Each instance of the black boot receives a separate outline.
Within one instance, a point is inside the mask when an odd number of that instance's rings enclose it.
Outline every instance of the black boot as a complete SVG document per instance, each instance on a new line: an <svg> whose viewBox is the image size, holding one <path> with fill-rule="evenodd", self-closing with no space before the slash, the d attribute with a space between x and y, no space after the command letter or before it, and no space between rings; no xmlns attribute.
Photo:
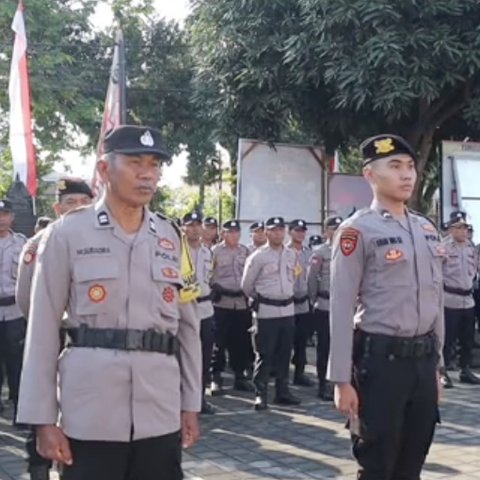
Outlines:
<svg viewBox="0 0 480 480"><path fill-rule="evenodd" d="M212 380L211 384L210 389L211 396L218 396L223 395L224 391L223 390L223 382L222 378L220 374L214 374Z"/></svg>
<svg viewBox="0 0 480 480"><path fill-rule="evenodd" d="M294 385L308 387L312 387L313 385L312 381L305 375L304 371L304 367L297 366L295 370L293 382Z"/></svg>
<svg viewBox="0 0 480 480"><path fill-rule="evenodd" d="M443 373L442 371L440 378L440 382L444 389L450 389L454 388L454 385L451 379L445 370Z"/></svg>
<svg viewBox="0 0 480 480"><path fill-rule="evenodd" d="M318 392L317 397L325 401L333 401L334 398L332 385L324 379L319 379Z"/></svg>
<svg viewBox="0 0 480 480"><path fill-rule="evenodd" d="M255 391L254 387L251 383L251 382L246 379L244 374L243 373L241 374L236 374L235 377L233 388L238 391L245 392L253 392Z"/></svg>
<svg viewBox="0 0 480 480"><path fill-rule="evenodd" d="M467 367L461 370L459 377L461 383L469 384L474 385L480 385L480 378L475 375L470 369L471 368Z"/></svg>
<svg viewBox="0 0 480 480"><path fill-rule="evenodd" d="M254 410L257 411L263 411L268 409L268 397L267 399L268 391L268 386L266 385L261 389L256 389L256 394L254 404Z"/></svg>
<svg viewBox="0 0 480 480"><path fill-rule="evenodd" d="M288 382L284 380L276 380L276 395L274 401L275 404L293 406L298 405L302 402L289 391Z"/></svg>
<svg viewBox="0 0 480 480"><path fill-rule="evenodd" d="M214 406L210 403L204 398L202 400L201 410L201 414L208 415L212 415L216 413Z"/></svg>
<svg viewBox="0 0 480 480"><path fill-rule="evenodd" d="M49 467L45 465L39 465L35 466L31 466L29 469L30 476L30 480L49 480Z"/></svg>

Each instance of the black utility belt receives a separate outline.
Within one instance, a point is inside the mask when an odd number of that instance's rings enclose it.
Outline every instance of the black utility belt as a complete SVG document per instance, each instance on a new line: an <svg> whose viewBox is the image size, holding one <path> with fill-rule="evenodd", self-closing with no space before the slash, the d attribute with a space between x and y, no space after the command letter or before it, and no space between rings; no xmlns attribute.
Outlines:
<svg viewBox="0 0 480 480"><path fill-rule="evenodd" d="M299 305L302 304L309 299L309 296L307 295L300 297L294 297L293 301L295 305Z"/></svg>
<svg viewBox="0 0 480 480"><path fill-rule="evenodd" d="M461 296L469 296L473 294L473 288L471 289L466 290L445 285L444 286L444 290L446 293L455 294Z"/></svg>
<svg viewBox="0 0 480 480"><path fill-rule="evenodd" d="M330 299L330 295L329 292L323 291L321 291L317 293L317 297L320 298L328 300Z"/></svg>
<svg viewBox="0 0 480 480"><path fill-rule="evenodd" d="M0 306L10 306L15 304L16 302L15 296L8 296L6 297L0 297Z"/></svg>
<svg viewBox="0 0 480 480"><path fill-rule="evenodd" d="M357 329L354 336L355 348L355 356L360 355L364 358L370 356L378 356L387 357L392 356L400 358L421 358L430 356L436 352L436 335L432 332L425 335L413 337L397 337L385 335L368 333L361 330Z"/></svg>
<svg viewBox="0 0 480 480"><path fill-rule="evenodd" d="M212 300L212 293L209 294L204 296L199 297L196 299L197 303L201 303Z"/></svg>
<svg viewBox="0 0 480 480"><path fill-rule="evenodd" d="M67 328L66 331L69 338L68 346L94 348L98 348L131 351L140 351L162 353L169 355L173 355L177 353L179 349L179 343L177 337L170 333L161 333L152 329L146 330L124 329L96 328L91 328L84 324L77 328Z"/></svg>
<svg viewBox="0 0 480 480"><path fill-rule="evenodd" d="M257 299L260 304L271 305L269 306L285 307L291 305L294 301L294 297L292 297L285 299L272 299L261 296L263 295L259 295L258 294Z"/></svg>

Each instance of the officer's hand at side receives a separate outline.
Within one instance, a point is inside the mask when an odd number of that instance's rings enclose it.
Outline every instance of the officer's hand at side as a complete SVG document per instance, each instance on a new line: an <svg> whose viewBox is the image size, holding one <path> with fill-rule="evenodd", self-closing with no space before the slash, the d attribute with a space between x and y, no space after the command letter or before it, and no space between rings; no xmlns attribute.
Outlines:
<svg viewBox="0 0 480 480"><path fill-rule="evenodd" d="M37 434L37 448L38 452L42 457L67 465L73 465L73 460L68 439L60 428L54 425L44 425L42 426L37 426L36 430Z"/></svg>
<svg viewBox="0 0 480 480"><path fill-rule="evenodd" d="M200 431L197 412L188 412L184 411L182 414L182 447L186 449L192 447L198 440L200 435Z"/></svg>
<svg viewBox="0 0 480 480"><path fill-rule="evenodd" d="M338 410L342 413L346 415L358 415L358 396L356 391L350 383L344 383L335 385L335 390L334 394L335 400L335 405Z"/></svg>

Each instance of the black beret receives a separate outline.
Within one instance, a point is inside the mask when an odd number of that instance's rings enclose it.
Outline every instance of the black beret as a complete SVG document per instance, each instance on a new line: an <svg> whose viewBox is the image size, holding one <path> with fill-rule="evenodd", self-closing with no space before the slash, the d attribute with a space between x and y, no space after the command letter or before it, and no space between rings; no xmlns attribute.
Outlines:
<svg viewBox="0 0 480 480"><path fill-rule="evenodd" d="M301 229L305 231L307 230L307 223L305 220L301 219L295 219L289 223L289 228L290 230L297 229Z"/></svg>
<svg viewBox="0 0 480 480"><path fill-rule="evenodd" d="M171 161L171 156L163 144L160 131L156 129L144 126L139 126L125 125L108 132L104 140L104 153L109 153L114 152L128 155L151 154L167 162Z"/></svg>
<svg viewBox="0 0 480 480"><path fill-rule="evenodd" d="M321 236L319 235L313 235L309 237L309 245L310 247L320 245L323 243L323 240Z"/></svg>
<svg viewBox="0 0 480 480"><path fill-rule="evenodd" d="M218 224L217 220L213 217L205 217L203 220L203 224L205 225L209 225L218 226Z"/></svg>
<svg viewBox="0 0 480 480"><path fill-rule="evenodd" d="M325 227L334 227L338 228L342 222L343 221L342 217L338 216L330 216L326 218L324 223Z"/></svg>
<svg viewBox="0 0 480 480"><path fill-rule="evenodd" d="M234 219L227 221L222 226L225 231L240 231L241 229L240 223L238 220Z"/></svg>
<svg viewBox="0 0 480 480"><path fill-rule="evenodd" d="M1 199L0 202L0 211L7 212L13 212L13 206L11 201L7 199Z"/></svg>
<svg viewBox="0 0 480 480"><path fill-rule="evenodd" d="M265 226L267 230L268 230L276 228L284 228L285 226L285 222L283 217L272 217L267 220L266 219Z"/></svg>
<svg viewBox="0 0 480 480"><path fill-rule="evenodd" d="M450 213L450 219L447 225L449 227L450 227L457 224L467 224L466 217L466 213L462 211L454 211Z"/></svg>
<svg viewBox="0 0 480 480"><path fill-rule="evenodd" d="M182 222L185 225L189 225L195 222L202 222L202 216L199 212L195 211L188 213L184 215Z"/></svg>
<svg viewBox="0 0 480 480"><path fill-rule="evenodd" d="M414 150L405 139L397 135L389 134L382 134L366 139L360 146L364 160L364 165L376 160L398 154L405 154L410 155L415 162L417 161L417 156Z"/></svg>
<svg viewBox="0 0 480 480"><path fill-rule="evenodd" d="M252 223L249 227L249 231L251 232L254 232L258 230L264 230L265 227L264 222L258 221L260 222L256 222Z"/></svg>
<svg viewBox="0 0 480 480"><path fill-rule="evenodd" d="M86 182L81 179L64 177L58 180L56 184L56 194L59 198L64 195L71 194L84 194L93 199L93 194L90 188Z"/></svg>

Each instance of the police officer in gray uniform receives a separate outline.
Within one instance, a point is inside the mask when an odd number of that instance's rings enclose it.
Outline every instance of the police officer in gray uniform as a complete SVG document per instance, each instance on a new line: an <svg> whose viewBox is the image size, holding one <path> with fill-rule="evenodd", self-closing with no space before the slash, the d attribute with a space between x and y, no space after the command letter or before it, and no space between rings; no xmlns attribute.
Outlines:
<svg viewBox="0 0 480 480"><path fill-rule="evenodd" d="M198 419L201 403L201 354L199 324L195 302L183 303L182 242L176 225L146 207L153 197L159 180L162 162L170 160L158 131L148 127L122 126L108 133L104 143L105 156L97 166L105 187L105 194L95 205L70 212L48 227L39 245L34 273L17 419L37 427L38 448L40 455L64 465L63 480L76 480L181 479L181 446L192 446L199 436ZM68 347L59 355L59 330L65 310L67 314Z"/></svg>
<svg viewBox="0 0 480 480"><path fill-rule="evenodd" d="M453 368L457 355L457 340L460 345L460 382L475 385L480 384L480 379L471 372L472 352L475 334L475 320L473 290L473 282L479 270L479 259L478 254L472 242L468 240L468 232L465 212L455 211L451 213L448 229L449 236L442 242L446 252L446 257L443 265L445 309L445 337L444 356L446 369ZM453 388L453 382L445 369L442 376L442 383L445 388Z"/></svg>
<svg viewBox="0 0 480 480"><path fill-rule="evenodd" d="M217 220L213 217L204 217L202 224L202 244L208 248L212 249L214 245L218 242L218 224Z"/></svg>
<svg viewBox="0 0 480 480"><path fill-rule="evenodd" d="M5 364L10 395L16 411L18 396L18 390L22 365L23 345L26 328L26 321L15 300L15 289L20 253L26 241L25 235L11 231L15 216L13 212L12 203L7 199L2 199L0 203L0 369Z"/></svg>
<svg viewBox="0 0 480 480"><path fill-rule="evenodd" d="M225 351L228 351L230 365L234 373L234 390L252 392L254 388L246 378L246 371L250 364L251 339L249 331L251 327L251 315L247 304L247 300L241 288L240 284L245 263L249 253L247 247L240 243L240 222L234 219L223 223L223 241L213 248L213 272L211 280L212 294L215 312L215 338L212 365L212 378L211 391L212 395L220 395L223 390L223 384L222 373L225 368Z"/></svg>
<svg viewBox="0 0 480 480"><path fill-rule="evenodd" d="M196 276L201 288L201 296L196 299L198 306L198 311L200 322L200 335L202 346L202 383L203 387L202 406L201 414L215 414L215 409L205 398L206 389L210 386L210 367L211 363L214 339L214 312L210 284L213 268L213 256L211 250L201 243L202 223L202 216L199 212L193 211L185 215L182 220L183 228L194 267Z"/></svg>
<svg viewBox="0 0 480 480"><path fill-rule="evenodd" d="M314 249L320 246L323 242L322 236L315 234L317 235L312 235L309 237L309 241L308 244L309 248L313 250Z"/></svg>
<svg viewBox="0 0 480 480"><path fill-rule="evenodd" d="M438 420L439 370L444 334L442 267L444 255L436 227L426 218L407 210L404 204L412 195L416 179L416 154L404 139L395 135L379 135L365 141L361 147L364 158L364 176L372 187L374 198L371 207L359 211L344 222L334 237L332 260L330 309L331 343L328 377L335 385L335 401L338 409L349 416L354 454L359 465L358 480L418 480L433 437L435 425Z"/></svg>
<svg viewBox="0 0 480 480"><path fill-rule="evenodd" d="M288 374L294 335L294 291L296 259L295 251L283 245L285 234L285 223L283 217L272 217L265 222L268 243L254 252L247 260L242 280L242 287L246 295L254 301L254 317L255 321L253 338L255 353L255 361L253 378L256 395L254 406L256 410L265 410L268 406L267 390L271 367L275 366L276 382L276 392L275 403L287 405L297 405L301 402L291 394L288 384Z"/></svg>
<svg viewBox="0 0 480 480"><path fill-rule="evenodd" d="M294 345L294 351L292 362L295 367L293 382L295 385L311 387L312 383L308 377L304 374L307 361L306 348L308 339L311 335L311 322L310 305L308 293L307 278L307 272L309 259L311 255L311 250L304 245L307 230L307 222L302 219L295 219L289 223L289 234L292 240L286 245L295 252L296 258L295 266L296 272L294 291L295 326Z"/></svg>
<svg viewBox="0 0 480 480"><path fill-rule="evenodd" d="M310 259L307 276L308 292L311 302L314 307L313 316L313 331L317 334L316 351L317 358L318 398L329 401L333 400L332 390L326 380L326 374L330 344L329 312L330 296L330 267L332 251L332 245L333 237L335 232L342 222L342 218L338 216L330 216L324 221L326 242L319 246L314 252Z"/></svg>
<svg viewBox="0 0 480 480"><path fill-rule="evenodd" d="M257 249L266 244L267 240L265 233L265 229L264 222L259 221L257 222L253 222L249 227L250 234L251 238L251 242L248 247L250 254L254 252Z"/></svg>

